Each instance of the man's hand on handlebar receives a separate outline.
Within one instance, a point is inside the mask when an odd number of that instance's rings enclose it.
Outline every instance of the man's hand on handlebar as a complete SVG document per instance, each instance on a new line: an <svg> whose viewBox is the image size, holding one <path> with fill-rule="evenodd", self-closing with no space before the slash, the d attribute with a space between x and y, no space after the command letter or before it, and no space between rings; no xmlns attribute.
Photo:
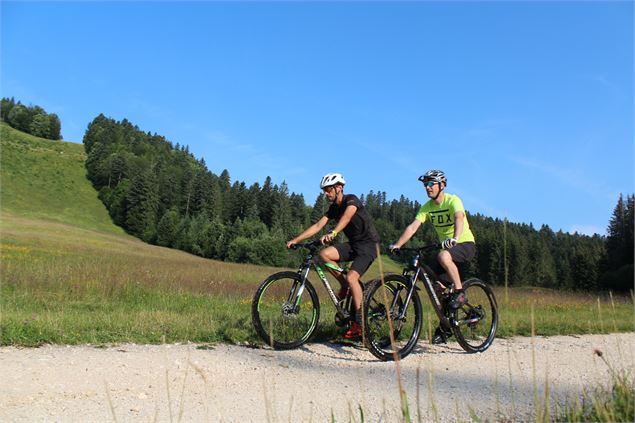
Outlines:
<svg viewBox="0 0 635 423"><path fill-rule="evenodd" d="M286 243L287 250L288 249L293 249L296 243L296 242L293 241L295 240L291 240Z"/></svg>
<svg viewBox="0 0 635 423"><path fill-rule="evenodd" d="M326 244L330 243L334 241L338 233L337 231L333 230L332 231L325 235L320 238L320 240L322 244Z"/></svg>
<svg viewBox="0 0 635 423"><path fill-rule="evenodd" d="M398 254L400 250L400 246L398 246L395 244L390 244L388 247L390 253L393 254Z"/></svg>
<svg viewBox="0 0 635 423"><path fill-rule="evenodd" d="M451 248L457 244L457 240L454 238L450 238L445 240L441 243L442 248L447 250Z"/></svg>

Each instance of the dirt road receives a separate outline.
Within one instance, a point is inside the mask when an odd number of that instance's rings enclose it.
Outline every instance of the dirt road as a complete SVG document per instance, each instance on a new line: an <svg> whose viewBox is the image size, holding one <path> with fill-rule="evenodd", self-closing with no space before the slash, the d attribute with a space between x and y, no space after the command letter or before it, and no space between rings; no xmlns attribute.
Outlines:
<svg viewBox="0 0 635 423"><path fill-rule="evenodd" d="M401 422L400 398L395 363L379 362L364 348L331 344L311 344L301 349L285 352L224 345L209 346L190 345L124 345L108 348L85 346L47 346L36 349L8 347L0 348L0 421L104 421L327 422L333 416L337 422L360 421L360 406L367 422ZM577 395L582 388L609 383L609 367L593 350L600 350L611 367L635 370L635 333L622 334L531 338L498 339L486 353L466 355L456 343L436 347L422 341L414 353L401 362L401 380L415 422L419 412L423 421L469 419L470 408L483 418L492 418L498 413L522 419L534 410L534 398L543 399L546 384L551 395Z"/></svg>

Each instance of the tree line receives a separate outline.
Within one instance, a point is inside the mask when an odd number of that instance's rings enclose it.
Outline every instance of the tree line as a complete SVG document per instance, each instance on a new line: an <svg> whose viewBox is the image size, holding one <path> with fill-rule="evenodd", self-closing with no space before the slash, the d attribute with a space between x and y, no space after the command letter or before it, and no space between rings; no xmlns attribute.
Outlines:
<svg viewBox="0 0 635 423"><path fill-rule="evenodd" d="M26 133L39 137L52 140L61 140L61 123L59 117L53 113L49 114L41 106L26 106L17 101L13 98L2 98L0 101L0 119L12 127Z"/></svg>
<svg viewBox="0 0 635 423"><path fill-rule="evenodd" d="M226 168L218 176L208 169L203 159L197 160L185 145L173 144L160 135L144 132L127 120L116 121L101 114L90 123L83 139L87 155L86 166L88 177L98 191L114 222L131 234L147 242L167 247L180 249L204 257L237 262L282 266L297 266L300 252L287 252L283 244L325 213L329 205L323 195L317 195L312 205L307 205L302 194L290 193L286 183L275 184L269 176L262 184L257 183L247 186L244 182L232 181ZM477 256L468 270L495 284L526 285L583 290L608 289L627 290L632 287L632 278L626 282L630 256L630 272L632 276L633 262L633 197L629 196L625 203L620 196L622 220L610 225L608 237L553 232L546 224L537 229L530 225L513 223L476 214L467 214L477 240ZM404 197L388 200L384 191L371 192L359 196L373 218L384 244L394 241L414 217L421 204ZM425 225L410 243L416 245L436 241L431 225ZM621 253L630 236L631 253Z"/></svg>

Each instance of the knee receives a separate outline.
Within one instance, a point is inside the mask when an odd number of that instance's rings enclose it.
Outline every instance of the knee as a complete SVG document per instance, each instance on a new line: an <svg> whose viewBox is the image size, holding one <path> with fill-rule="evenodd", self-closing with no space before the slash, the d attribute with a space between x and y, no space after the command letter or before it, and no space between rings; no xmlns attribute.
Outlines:
<svg viewBox="0 0 635 423"><path fill-rule="evenodd" d="M349 271L349 272L347 275L347 282L355 286L356 285L359 283L360 276L357 272L353 271Z"/></svg>
<svg viewBox="0 0 635 423"><path fill-rule="evenodd" d="M338 250L331 246L320 251L319 256L319 257L321 261L330 262L338 262L339 260L339 255Z"/></svg>
<svg viewBox="0 0 635 423"><path fill-rule="evenodd" d="M452 262L452 258L449 252L445 250L439 253L437 257L439 262L443 264L448 264Z"/></svg>

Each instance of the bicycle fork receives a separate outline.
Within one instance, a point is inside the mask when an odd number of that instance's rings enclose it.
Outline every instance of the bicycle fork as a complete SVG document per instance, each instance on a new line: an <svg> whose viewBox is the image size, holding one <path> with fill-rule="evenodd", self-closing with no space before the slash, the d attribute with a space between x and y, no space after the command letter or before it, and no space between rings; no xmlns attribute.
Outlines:
<svg viewBox="0 0 635 423"><path fill-rule="evenodd" d="M294 281L288 296L287 301L283 306L283 311L288 314L296 314L299 310L301 298L305 288L305 285L310 267L306 266L302 266L298 269L298 273L300 277L300 282Z"/></svg>

